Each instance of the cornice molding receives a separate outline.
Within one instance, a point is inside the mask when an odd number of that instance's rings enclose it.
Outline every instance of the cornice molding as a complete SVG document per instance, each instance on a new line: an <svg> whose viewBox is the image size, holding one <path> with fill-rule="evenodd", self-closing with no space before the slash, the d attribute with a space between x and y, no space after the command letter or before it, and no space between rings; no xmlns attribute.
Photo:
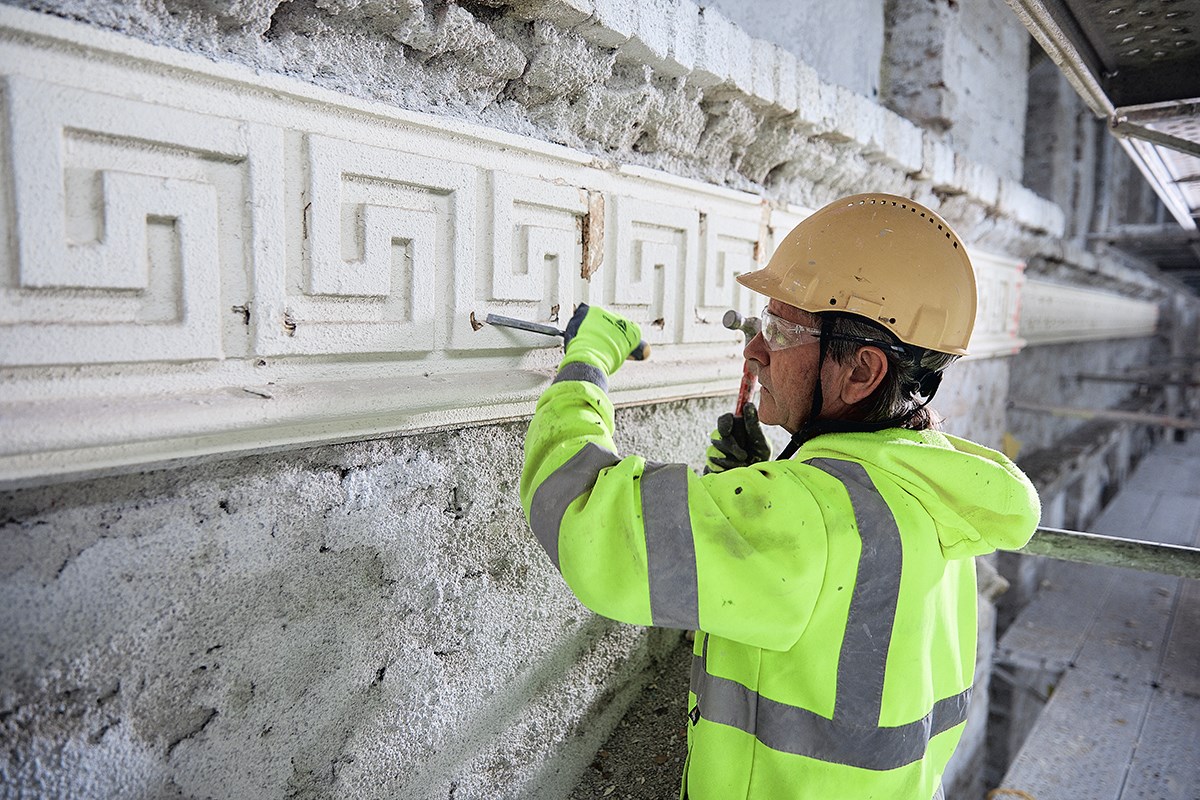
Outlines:
<svg viewBox="0 0 1200 800"><path fill-rule="evenodd" d="M1158 325L1159 306L1155 302L1127 297L1104 291L1065 285L1029 278L1023 290L1019 334L1029 346L1086 341L1140 337L1154 334Z"/></svg>
<svg viewBox="0 0 1200 800"><path fill-rule="evenodd" d="M29 12L0 7L4 159L12 168L0 196L4 268L0 275L0 482L10 486L190 459L477 424L527 416L558 362L558 344L533 334L479 325L489 312L561 324L580 301L606 305L639 321L655 350L653 362L627 365L612 381L614 402L626 404L735 393L741 370L741 336L720 326L726 308L753 315L762 304L732 280L737 273L756 268L807 210L639 167L605 164L576 151L477 126L349 98L303 83L208 60ZM1013 353L1021 346L1014 323L1021 275L1018 262L975 253L982 299L974 357Z"/></svg>

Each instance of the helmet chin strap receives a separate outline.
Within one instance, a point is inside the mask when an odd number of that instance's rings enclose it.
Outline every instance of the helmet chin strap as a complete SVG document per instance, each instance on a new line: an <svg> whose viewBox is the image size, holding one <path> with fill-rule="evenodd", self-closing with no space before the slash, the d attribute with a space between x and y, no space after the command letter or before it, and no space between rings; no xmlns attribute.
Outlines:
<svg viewBox="0 0 1200 800"><path fill-rule="evenodd" d="M875 422L847 420L821 420L820 415L823 408L822 373L828 350L828 344L834 323L831 315L820 315L821 336L819 343L819 357L808 417L803 426L793 434L789 442L776 460L786 460L791 458L801 445L819 435L840 432L876 432L890 428L901 427L931 402L941 382L942 376L940 372L928 371L921 380L917 391L926 398L921 404L901 416Z"/></svg>
<svg viewBox="0 0 1200 800"><path fill-rule="evenodd" d="M818 420L823 407L822 373L828 350L829 333L831 332L833 321L828 315L819 315L820 325L819 356L808 417L803 425L792 436L790 441L776 460L788 460L803 443L825 431L817 430Z"/></svg>

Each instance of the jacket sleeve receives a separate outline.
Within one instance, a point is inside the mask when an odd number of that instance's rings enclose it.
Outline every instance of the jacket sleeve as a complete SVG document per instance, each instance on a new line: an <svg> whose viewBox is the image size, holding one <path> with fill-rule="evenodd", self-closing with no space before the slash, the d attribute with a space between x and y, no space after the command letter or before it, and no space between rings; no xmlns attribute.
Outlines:
<svg viewBox="0 0 1200 800"><path fill-rule="evenodd" d="M775 462L699 477L683 464L654 464L638 456L618 457L613 439L613 407L602 389L589 382L568 380L555 383L540 398L526 441L526 458L521 481L521 499L532 530L579 600L598 614L629 623L700 630L762 648L786 651L799 638L810 618L827 570L829 544L826 532L831 517L849 512L823 495L836 496L841 484L818 470Z"/></svg>

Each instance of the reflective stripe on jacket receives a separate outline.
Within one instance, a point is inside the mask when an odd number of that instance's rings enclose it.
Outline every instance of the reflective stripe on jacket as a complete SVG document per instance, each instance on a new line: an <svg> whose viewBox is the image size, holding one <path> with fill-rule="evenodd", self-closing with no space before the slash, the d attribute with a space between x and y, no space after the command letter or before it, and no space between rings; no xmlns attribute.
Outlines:
<svg viewBox="0 0 1200 800"><path fill-rule="evenodd" d="M634 455L619 459L612 441L612 408L595 375L566 369L542 397L529 431L521 494L532 529L580 601L602 615L628 622L699 630L694 657L685 784L690 800L713 798L931 798L962 731L974 670L976 596L972 555L1027 541L1039 516L1035 493L1011 462L985 448L935 433L903 431L824 435L802 447L794 459L698 477L683 465L654 464Z"/></svg>

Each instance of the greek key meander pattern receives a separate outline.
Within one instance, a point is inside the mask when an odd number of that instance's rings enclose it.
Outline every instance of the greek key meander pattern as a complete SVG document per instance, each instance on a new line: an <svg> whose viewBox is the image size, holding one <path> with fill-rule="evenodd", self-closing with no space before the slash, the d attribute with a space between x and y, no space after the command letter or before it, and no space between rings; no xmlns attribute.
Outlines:
<svg viewBox="0 0 1200 800"><path fill-rule="evenodd" d="M732 278L757 267L807 210L772 207L757 197L637 169L603 168L581 153L459 123L355 101L280 78L263 92L261 76L54 20L36 19L38 37L22 35L35 16L1 8L1 145L10 176L0 196L6 268L0 272L0 368L7 379L0 425L0 480L20 480L57 472L503 419L526 414L556 361L554 340L479 324L489 312L562 325L576 302L601 303L638 321L658 352L651 368L628 367L613 382L617 402L639 402L736 391L742 336L720 326L726 308L752 315L761 305ZM1037 323L1019 323L1023 266L1011 259L975 252L981 301L973 352L980 357L1013 353L1033 331L1056 328L1061 310L1025 301ZM1100 325L1131 305L1109 296ZM149 395L166 399L126 406L98 401ZM1091 301L1066 328L1089 330ZM87 431L54 421L87 412ZM204 408L180 414L178 400L185 397ZM1134 327L1154 326L1139 307Z"/></svg>

